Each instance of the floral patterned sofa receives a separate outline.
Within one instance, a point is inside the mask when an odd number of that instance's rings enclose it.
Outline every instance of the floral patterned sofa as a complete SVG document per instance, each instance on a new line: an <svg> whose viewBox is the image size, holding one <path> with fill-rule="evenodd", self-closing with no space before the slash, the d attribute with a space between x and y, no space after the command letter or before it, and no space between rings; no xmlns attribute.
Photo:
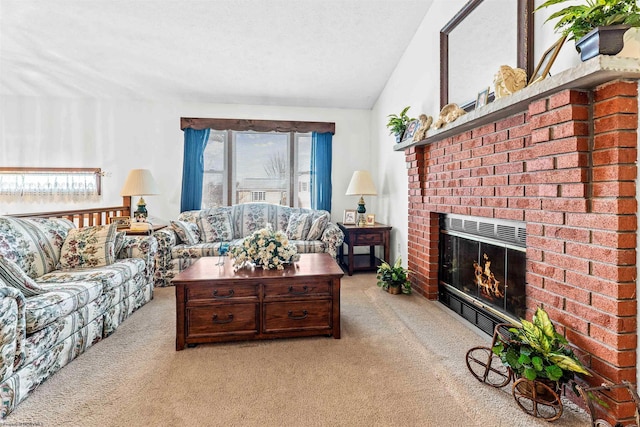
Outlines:
<svg viewBox="0 0 640 427"><path fill-rule="evenodd" d="M177 221L171 221L171 226L154 232L158 244L155 268L155 286L171 286L171 281L178 273L191 265L200 257L220 255L220 249L236 244L252 233L271 224L274 230L285 231L299 253L330 253L335 259L339 248L343 242L344 235L337 225L330 222L330 215L328 211L296 208L266 203L248 203L233 206L182 212Z"/></svg>
<svg viewBox="0 0 640 427"><path fill-rule="evenodd" d="M158 244L152 236L126 236L116 230L115 225L77 228L73 223L65 219L28 219L0 216L0 414L3 418L8 414L40 384L91 346L114 332L126 318L152 298L154 258Z"/></svg>

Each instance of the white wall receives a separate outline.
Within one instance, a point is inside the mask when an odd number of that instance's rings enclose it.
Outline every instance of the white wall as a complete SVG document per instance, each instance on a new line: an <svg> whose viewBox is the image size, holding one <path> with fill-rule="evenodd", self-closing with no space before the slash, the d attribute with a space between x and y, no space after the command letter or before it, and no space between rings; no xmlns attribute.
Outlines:
<svg viewBox="0 0 640 427"><path fill-rule="evenodd" d="M378 214L377 219L392 226L392 261L401 255L405 266L407 257L408 215L408 184L404 152L393 152L394 138L389 135L385 126L388 114L398 114L404 106L410 105L409 115L416 118L422 113L433 116L434 120L439 116L439 31L460 9L468 1L464 0L436 0L428 12L373 108L371 121L372 125L371 133L373 154L372 169L379 191L375 208L368 209ZM535 14L534 58L536 63L542 54L560 37L553 33L553 26L550 22L542 26L544 21L553 11L542 10ZM573 42L568 42L562 49L551 70L552 75L578 64L580 60L575 50ZM469 95L469 99L475 99L476 93ZM543 0L536 0L537 7ZM501 64L496 64L496 72ZM507 65L516 66L514 57L514 63Z"/></svg>
<svg viewBox="0 0 640 427"><path fill-rule="evenodd" d="M0 214L50 211L75 208L79 209L97 206L117 206L121 204L119 193L129 170L135 168L149 168L160 186L161 195L145 197L150 215L164 220L175 219L179 213L180 201L183 146L183 134L180 128L180 117L210 117L275 120L325 121L336 123L336 133L333 139L333 220L341 220L343 209L355 208L357 200L344 194L353 170L370 168L370 110L356 110L201 104L171 101L154 101L4 97L0 101L0 157L2 166L59 167L100 167L108 174L103 180L103 195L98 202L54 204L29 203L0 196Z"/></svg>

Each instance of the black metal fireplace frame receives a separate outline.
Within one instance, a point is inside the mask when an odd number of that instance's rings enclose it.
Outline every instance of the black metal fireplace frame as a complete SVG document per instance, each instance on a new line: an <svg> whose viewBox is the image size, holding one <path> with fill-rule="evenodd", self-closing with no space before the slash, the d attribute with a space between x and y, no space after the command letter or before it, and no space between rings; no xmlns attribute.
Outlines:
<svg viewBox="0 0 640 427"><path fill-rule="evenodd" d="M526 224L522 222L488 218L484 218L453 214L440 214L440 235L446 234L480 242L487 243L519 251L526 252ZM442 272L439 267L439 301L487 334L492 335L497 324L504 323L519 324L519 320L504 313L448 284L442 280ZM439 246L440 260L443 252L444 239L440 238Z"/></svg>

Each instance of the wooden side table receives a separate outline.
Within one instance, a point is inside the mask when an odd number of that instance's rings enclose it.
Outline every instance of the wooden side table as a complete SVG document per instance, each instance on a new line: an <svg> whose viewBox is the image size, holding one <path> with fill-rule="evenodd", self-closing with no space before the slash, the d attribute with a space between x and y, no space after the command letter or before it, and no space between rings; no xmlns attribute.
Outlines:
<svg viewBox="0 0 640 427"><path fill-rule="evenodd" d="M372 226L364 226L348 225L338 222L337 224L344 234L344 243L339 249L339 262L347 268L349 277L356 271L367 271L376 270L378 266L378 261L375 256L375 246L382 246L383 250L382 260L388 263L388 258L390 254L390 231L393 227L380 223L376 223ZM369 246L369 254L359 255L354 255L354 246ZM348 252L346 265L343 249L345 243L348 247Z"/></svg>

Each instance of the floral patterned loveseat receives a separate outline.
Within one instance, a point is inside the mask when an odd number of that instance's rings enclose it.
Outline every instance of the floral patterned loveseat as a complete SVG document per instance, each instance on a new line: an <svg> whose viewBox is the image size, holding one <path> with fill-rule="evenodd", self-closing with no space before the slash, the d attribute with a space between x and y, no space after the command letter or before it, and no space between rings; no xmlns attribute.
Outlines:
<svg viewBox="0 0 640 427"><path fill-rule="evenodd" d="M155 286L171 286L171 281L178 273L191 265L201 257L220 255L220 248L236 244L254 232L271 224L274 230L285 231L299 253L329 253L335 258L343 241L344 235L337 225L330 221L330 213L326 211L290 207L266 203L248 203L233 206L182 212L176 221L171 221L171 226L157 231L154 234L158 242L155 270Z"/></svg>
<svg viewBox="0 0 640 427"><path fill-rule="evenodd" d="M0 216L0 414L3 418L8 414L40 384L91 346L114 332L126 318L152 298L154 258L157 248L157 241L151 236L126 236L116 230L115 225L77 228L67 219L28 219Z"/></svg>

